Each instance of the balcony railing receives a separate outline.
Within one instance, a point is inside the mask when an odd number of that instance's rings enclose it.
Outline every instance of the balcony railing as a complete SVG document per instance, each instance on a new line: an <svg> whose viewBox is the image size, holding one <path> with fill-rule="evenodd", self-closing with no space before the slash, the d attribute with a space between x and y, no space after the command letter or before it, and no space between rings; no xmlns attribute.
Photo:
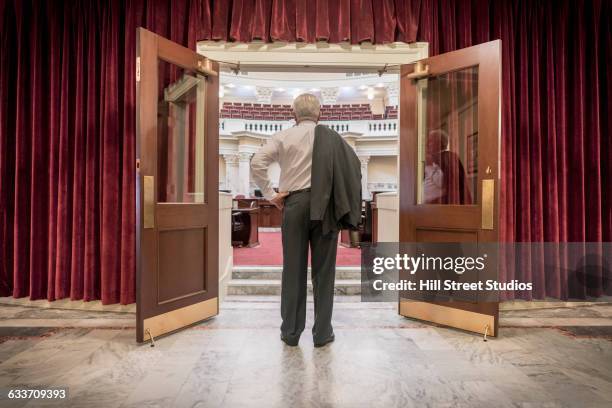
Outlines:
<svg viewBox="0 0 612 408"><path fill-rule="evenodd" d="M376 136L380 137L391 136L397 136L399 127L397 119L369 119L367 120L320 121L320 123L328 126L339 133L344 133L348 132L357 133L367 136ZM242 132L246 131L266 135L270 135L293 126L295 121L252 120L244 119L222 118L219 124L221 135L230 135L235 132Z"/></svg>

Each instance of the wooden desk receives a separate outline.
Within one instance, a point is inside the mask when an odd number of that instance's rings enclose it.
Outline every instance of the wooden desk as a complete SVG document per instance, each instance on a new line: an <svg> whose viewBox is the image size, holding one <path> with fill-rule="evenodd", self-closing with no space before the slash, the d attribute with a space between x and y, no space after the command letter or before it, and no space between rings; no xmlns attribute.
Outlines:
<svg viewBox="0 0 612 408"><path fill-rule="evenodd" d="M282 211L268 201L264 199L260 199L259 203L260 213L260 226L263 227L276 228L280 228L282 223Z"/></svg>
<svg viewBox="0 0 612 408"><path fill-rule="evenodd" d="M258 208L260 199L256 198L240 198L232 200L237 203L237 208L241 209L244 208Z"/></svg>
<svg viewBox="0 0 612 408"><path fill-rule="evenodd" d="M259 215L259 227L280 228L282 223L282 211L267 200L262 198L240 198L238 199L234 199L235 205L234 207L240 209L250 209L257 208L260 210Z"/></svg>

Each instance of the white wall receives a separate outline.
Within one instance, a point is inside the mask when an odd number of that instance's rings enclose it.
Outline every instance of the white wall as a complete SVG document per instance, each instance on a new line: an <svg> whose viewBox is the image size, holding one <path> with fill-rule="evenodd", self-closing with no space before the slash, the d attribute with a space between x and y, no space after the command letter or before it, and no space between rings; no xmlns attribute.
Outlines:
<svg viewBox="0 0 612 408"><path fill-rule="evenodd" d="M389 156L371 156L368 165L368 183L383 182L393 182L397 183L398 174L397 171L397 157Z"/></svg>

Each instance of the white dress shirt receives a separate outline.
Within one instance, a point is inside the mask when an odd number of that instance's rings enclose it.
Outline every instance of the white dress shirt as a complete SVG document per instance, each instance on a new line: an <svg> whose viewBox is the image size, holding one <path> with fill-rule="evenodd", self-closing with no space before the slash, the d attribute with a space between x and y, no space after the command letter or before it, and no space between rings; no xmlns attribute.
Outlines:
<svg viewBox="0 0 612 408"><path fill-rule="evenodd" d="M446 191L444 184L444 175L440 167L435 163L431 164L427 164L425 167L424 182L424 195L425 203L432 203L439 199L445 195Z"/></svg>
<svg viewBox="0 0 612 408"><path fill-rule="evenodd" d="M295 126L272 135L271 139L253 157L251 161L252 177L266 199L271 199L276 194L272 187L268 174L269 165L274 162L278 162L280 169L279 192L289 192L309 188L311 184L312 153L314 140L316 122L305 120Z"/></svg>

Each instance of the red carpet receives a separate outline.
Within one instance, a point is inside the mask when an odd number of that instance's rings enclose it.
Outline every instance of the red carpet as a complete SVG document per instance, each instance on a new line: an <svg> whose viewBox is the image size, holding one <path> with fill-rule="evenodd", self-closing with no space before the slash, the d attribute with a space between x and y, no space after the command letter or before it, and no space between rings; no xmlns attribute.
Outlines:
<svg viewBox="0 0 612 408"><path fill-rule="evenodd" d="M252 248L234 248L234 265L264 265L268 266L275 265L282 265L282 257L281 232L259 232L259 238L260 246ZM338 247L336 264L339 266L360 266L360 250L357 248L346 248L339 245Z"/></svg>

